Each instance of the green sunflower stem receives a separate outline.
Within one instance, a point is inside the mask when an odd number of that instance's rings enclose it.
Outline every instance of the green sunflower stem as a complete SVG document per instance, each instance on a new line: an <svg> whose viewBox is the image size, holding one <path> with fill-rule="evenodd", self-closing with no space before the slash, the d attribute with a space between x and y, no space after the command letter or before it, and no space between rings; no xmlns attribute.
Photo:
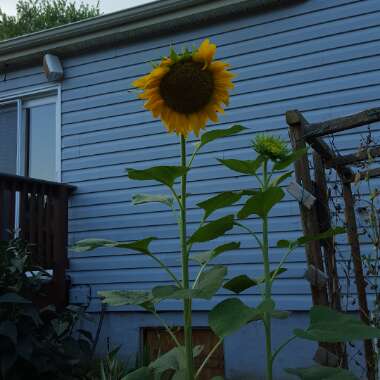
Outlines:
<svg viewBox="0 0 380 380"><path fill-rule="evenodd" d="M263 217L262 223L263 229L263 233L262 250L264 266L265 284L265 294L264 292L265 301L270 301L272 297L272 280L270 272L269 250L268 237L269 230L268 225L268 217L267 215ZM263 321L264 323L266 346L266 365L267 373L266 380L273 380L273 359L272 354L271 321L271 313L264 313ZM263 190L265 191L269 186L269 179L267 169L267 160L265 160L263 164Z"/></svg>
<svg viewBox="0 0 380 380"><path fill-rule="evenodd" d="M184 289L189 289L189 256L187 248L187 239L186 216L186 197L187 173L183 173L181 180L181 197L180 201L182 206L180 212L180 236L182 260L182 285ZM192 339L192 300L189 298L185 298L183 302L184 304L184 330L185 352L186 358L187 380L194 380L193 348ZM186 168L186 139L181 135L181 166Z"/></svg>

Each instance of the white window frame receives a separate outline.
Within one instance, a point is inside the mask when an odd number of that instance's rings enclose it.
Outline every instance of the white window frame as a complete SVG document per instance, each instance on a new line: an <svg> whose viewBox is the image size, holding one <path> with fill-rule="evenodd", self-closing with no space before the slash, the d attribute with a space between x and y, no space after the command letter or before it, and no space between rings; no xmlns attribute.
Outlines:
<svg viewBox="0 0 380 380"><path fill-rule="evenodd" d="M22 159L24 156L22 138L23 140L23 110L28 106L34 106L53 103L55 98L56 110L56 176L55 181L60 183L62 179L61 168L61 140L62 136L61 127L61 101L62 93L60 84L48 86L38 86L24 90L7 93L6 95L0 96L0 105L3 105L16 103L17 105L17 175L23 176L25 174L22 171L23 166Z"/></svg>

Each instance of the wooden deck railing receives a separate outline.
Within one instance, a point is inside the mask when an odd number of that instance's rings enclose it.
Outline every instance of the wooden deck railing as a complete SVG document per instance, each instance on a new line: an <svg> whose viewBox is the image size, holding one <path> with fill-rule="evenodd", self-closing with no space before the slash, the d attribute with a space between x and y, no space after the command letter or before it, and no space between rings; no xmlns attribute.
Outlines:
<svg viewBox="0 0 380 380"><path fill-rule="evenodd" d="M67 244L68 202L69 198L75 187L69 185L19 176L0 173L0 240L8 240L19 237L29 243L32 259L32 263L45 269L53 269L53 275L49 297L59 308L67 302L67 283L65 273L68 264L67 253Z"/></svg>

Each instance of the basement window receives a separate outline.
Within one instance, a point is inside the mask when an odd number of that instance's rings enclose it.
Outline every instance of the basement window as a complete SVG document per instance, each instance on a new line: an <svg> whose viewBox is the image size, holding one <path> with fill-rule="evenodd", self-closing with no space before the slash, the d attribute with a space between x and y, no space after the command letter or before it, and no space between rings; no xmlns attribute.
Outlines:
<svg viewBox="0 0 380 380"><path fill-rule="evenodd" d="M166 329L154 327L141 328L142 341L141 354L144 359L150 361L154 360L159 356L169 351L175 347L172 339L166 331ZM203 350L195 359L195 365L198 369L199 367L213 347L218 343L219 339L209 328L195 327L193 330L193 343L194 347L199 345L203 346ZM198 379L201 380L208 380L218 376L224 377L224 352L223 345L220 345L208 362ZM174 328L172 329L180 343L183 344L183 328ZM168 380L172 378L172 373L169 372L164 374L163 379Z"/></svg>

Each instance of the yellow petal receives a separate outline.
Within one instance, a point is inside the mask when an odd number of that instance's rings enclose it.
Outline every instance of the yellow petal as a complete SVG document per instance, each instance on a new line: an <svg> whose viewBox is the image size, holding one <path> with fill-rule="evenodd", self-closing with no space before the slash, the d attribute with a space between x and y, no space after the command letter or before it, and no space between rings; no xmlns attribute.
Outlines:
<svg viewBox="0 0 380 380"><path fill-rule="evenodd" d="M150 77L153 79L161 79L169 70L169 68L164 66L160 66L155 68L154 68L150 74Z"/></svg>
<svg viewBox="0 0 380 380"><path fill-rule="evenodd" d="M220 61L215 61L211 63L209 67L209 70L216 73L224 70L231 65L228 65L230 64Z"/></svg>
<svg viewBox="0 0 380 380"><path fill-rule="evenodd" d="M142 93L137 96L141 99L148 99L155 96L161 96L158 88L156 87L149 89L145 89L143 93Z"/></svg>
<svg viewBox="0 0 380 380"><path fill-rule="evenodd" d="M151 111L153 115L155 118L160 117L163 111L164 103L165 102L161 101L157 103L151 107Z"/></svg>
<svg viewBox="0 0 380 380"><path fill-rule="evenodd" d="M199 123L199 129L203 129L206 125L208 117L208 115L206 111L203 111L198 113Z"/></svg>
<svg viewBox="0 0 380 380"><path fill-rule="evenodd" d="M163 99L159 98L157 99L151 99L147 102L144 105L145 108L149 110L150 110L155 107L159 104L163 104L164 103Z"/></svg>
<svg viewBox="0 0 380 380"><path fill-rule="evenodd" d="M219 121L218 118L216 111L214 110L212 106L210 106L210 105L206 107L206 111L208 116L211 121L215 122L215 123Z"/></svg>
<svg viewBox="0 0 380 380"><path fill-rule="evenodd" d="M166 123L167 129L170 131L168 132L173 132L174 130L174 120L175 116L174 113L170 113L172 112L168 113Z"/></svg>
<svg viewBox="0 0 380 380"><path fill-rule="evenodd" d="M162 101L163 103L163 100L160 95L152 95L154 96L150 96L147 98L148 100L145 104L144 103L145 107L149 108L150 106L158 101Z"/></svg>
<svg viewBox="0 0 380 380"><path fill-rule="evenodd" d="M161 80L159 79L155 79L157 80L149 80L145 86L145 89L157 89L159 85Z"/></svg>
<svg viewBox="0 0 380 380"><path fill-rule="evenodd" d="M199 136L200 129L204 127L204 123L203 123L201 118L200 118L198 113L194 113L189 115L189 125L191 129L195 134L197 136Z"/></svg>
<svg viewBox="0 0 380 380"><path fill-rule="evenodd" d="M196 130L198 127L199 121L196 113L195 113L188 115L189 119L189 123L190 127L192 130Z"/></svg>
<svg viewBox="0 0 380 380"><path fill-rule="evenodd" d="M160 65L165 66L170 66L173 62L171 58L166 57L161 61Z"/></svg>
<svg viewBox="0 0 380 380"><path fill-rule="evenodd" d="M168 123L170 110L169 111L168 107L164 104L162 108L161 117L161 119L165 122L163 123Z"/></svg>
<svg viewBox="0 0 380 380"><path fill-rule="evenodd" d="M135 87L140 88L144 88L150 77L150 75L146 75L146 76L141 77L132 82L132 85Z"/></svg>
<svg viewBox="0 0 380 380"><path fill-rule="evenodd" d="M216 45L211 43L209 39L205 39L200 46L197 51L197 52L194 53L193 58L194 61L204 63L203 69L207 68L211 63L215 54L216 50Z"/></svg>
<svg viewBox="0 0 380 380"><path fill-rule="evenodd" d="M224 109L218 104L220 102L216 103L213 105L213 106L216 112L218 112L222 114L224 113Z"/></svg>

